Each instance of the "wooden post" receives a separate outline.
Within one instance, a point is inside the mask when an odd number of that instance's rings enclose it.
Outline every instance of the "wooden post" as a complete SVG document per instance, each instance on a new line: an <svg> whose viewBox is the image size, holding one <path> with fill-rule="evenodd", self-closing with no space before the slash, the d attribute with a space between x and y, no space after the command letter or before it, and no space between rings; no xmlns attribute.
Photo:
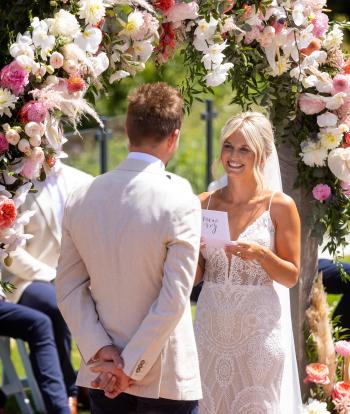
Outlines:
<svg viewBox="0 0 350 414"><path fill-rule="evenodd" d="M293 188L297 177L297 160L293 157L291 145L287 143L279 145L278 151L281 169L283 188L284 192L291 196L296 203L300 215L302 228L301 235L301 270L299 282L291 291L291 304L293 328L296 352L300 379L302 390L306 391L307 387L303 384L302 380L305 376L305 367L307 363L305 349L304 329L305 327L305 311L309 305L309 298L311 291L313 281L317 273L318 247L316 239L311 237L311 229L306 223L307 217L310 212L311 195L301 188Z"/></svg>

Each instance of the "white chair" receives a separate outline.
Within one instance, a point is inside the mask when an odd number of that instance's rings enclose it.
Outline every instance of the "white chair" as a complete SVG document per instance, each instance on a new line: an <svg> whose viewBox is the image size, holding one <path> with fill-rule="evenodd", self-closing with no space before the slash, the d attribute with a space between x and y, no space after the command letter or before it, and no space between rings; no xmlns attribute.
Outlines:
<svg viewBox="0 0 350 414"><path fill-rule="evenodd" d="M3 383L1 387L3 391L7 396L14 395L21 412L21 414L33 414L33 410L31 406L30 401L26 394L25 389L30 389L34 405L36 410L43 413L45 412L45 408L43 400L32 370L30 362L24 342L18 339L15 341L26 373L26 378L20 379L11 360L10 340L6 337L0 337L0 357L3 367Z"/></svg>

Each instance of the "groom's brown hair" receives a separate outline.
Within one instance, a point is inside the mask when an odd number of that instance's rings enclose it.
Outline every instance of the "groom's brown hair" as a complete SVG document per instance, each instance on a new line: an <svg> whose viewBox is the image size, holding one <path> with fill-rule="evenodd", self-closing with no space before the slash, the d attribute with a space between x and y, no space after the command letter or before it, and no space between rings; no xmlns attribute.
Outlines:
<svg viewBox="0 0 350 414"><path fill-rule="evenodd" d="M158 143L171 134L175 130L181 128L183 117L183 99L178 90L165 83L159 82L151 84L144 84L129 94L128 99L128 106L126 122L126 129L131 144L135 146L140 146L146 143Z"/></svg>

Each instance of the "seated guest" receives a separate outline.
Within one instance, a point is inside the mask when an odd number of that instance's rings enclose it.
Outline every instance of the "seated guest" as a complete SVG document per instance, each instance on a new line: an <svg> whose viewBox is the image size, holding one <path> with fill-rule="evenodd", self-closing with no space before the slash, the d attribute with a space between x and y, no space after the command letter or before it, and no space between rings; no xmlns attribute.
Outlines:
<svg viewBox="0 0 350 414"><path fill-rule="evenodd" d="M68 398L65 387L60 366L53 333L52 324L49 318L43 313L33 309L29 309L24 306L7 302L3 291L0 286L0 336L4 336L21 339L25 341L29 344L31 365L45 404L46 410L48 414L70 414L70 409L68 403ZM0 394L0 414L5 413L4 408L6 397L2 391Z"/></svg>
<svg viewBox="0 0 350 414"><path fill-rule="evenodd" d="M60 252L61 234L61 225L65 201L71 191L93 179L90 175L57 161L51 173L44 182L34 182L37 193L29 194L21 210L32 210L36 212L24 230L28 234L35 236L26 242L26 245L19 248L12 254L13 262L9 267L4 266L3 279L12 283L17 288L7 297L10 301L44 313L50 318L53 329L55 341L63 377L71 408L71 414L77 414L77 397L76 374L71 361L71 336L67 326L57 306L55 290L53 282L56 276L56 268Z"/></svg>

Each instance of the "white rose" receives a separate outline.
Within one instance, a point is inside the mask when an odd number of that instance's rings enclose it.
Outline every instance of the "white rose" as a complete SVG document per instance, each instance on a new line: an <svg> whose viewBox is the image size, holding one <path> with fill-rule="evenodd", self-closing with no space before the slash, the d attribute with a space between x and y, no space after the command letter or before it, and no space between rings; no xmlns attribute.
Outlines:
<svg viewBox="0 0 350 414"><path fill-rule="evenodd" d="M8 143L13 145L17 145L20 139L20 137L19 133L15 130L14 129L10 129L6 132L5 136Z"/></svg>
<svg viewBox="0 0 350 414"><path fill-rule="evenodd" d="M25 126L24 130L27 135L32 138L33 137L37 136L41 137L43 136L45 132L45 128L44 124L35 122L28 122Z"/></svg>
<svg viewBox="0 0 350 414"><path fill-rule="evenodd" d="M22 138L18 143L18 147L19 151L20 151L24 153L28 153L30 150L31 149L29 141L26 139Z"/></svg>
<svg viewBox="0 0 350 414"><path fill-rule="evenodd" d="M63 66L64 58L62 54L56 51L57 52L53 52L50 57L50 64L53 68L57 69L62 67Z"/></svg>
<svg viewBox="0 0 350 414"><path fill-rule="evenodd" d="M45 158L43 150L41 147L34 147L32 151L30 157L30 159L34 161L39 163L43 162Z"/></svg>
<svg viewBox="0 0 350 414"><path fill-rule="evenodd" d="M29 139L29 141L31 145L31 146L36 147L40 146L41 142L41 137L38 135L36 135L34 136Z"/></svg>
<svg viewBox="0 0 350 414"><path fill-rule="evenodd" d="M338 116L330 112L327 112L323 114L318 116L317 119L317 123L319 127L329 127L336 126L338 121Z"/></svg>

